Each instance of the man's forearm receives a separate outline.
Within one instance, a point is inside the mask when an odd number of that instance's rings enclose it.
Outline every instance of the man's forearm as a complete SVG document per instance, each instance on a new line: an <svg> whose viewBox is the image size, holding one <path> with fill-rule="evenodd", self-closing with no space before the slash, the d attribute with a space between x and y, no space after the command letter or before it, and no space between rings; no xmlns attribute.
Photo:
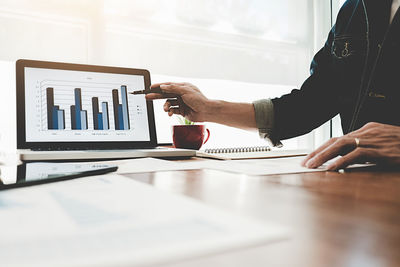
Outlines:
<svg viewBox="0 0 400 267"><path fill-rule="evenodd" d="M226 125L243 129L248 130L257 130L254 107L252 103L238 103L216 100L212 100L208 105L206 119L208 121Z"/></svg>

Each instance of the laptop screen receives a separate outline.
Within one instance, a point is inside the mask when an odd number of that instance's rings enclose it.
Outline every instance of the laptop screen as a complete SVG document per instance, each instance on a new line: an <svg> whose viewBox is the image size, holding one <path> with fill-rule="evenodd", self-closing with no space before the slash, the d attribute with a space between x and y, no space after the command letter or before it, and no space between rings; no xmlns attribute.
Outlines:
<svg viewBox="0 0 400 267"><path fill-rule="evenodd" d="M95 142L99 143L106 142L151 142L148 103L143 95L133 95L129 93L135 90L144 90L146 86L145 81L145 76L141 73L136 74L118 73L113 69L113 73L98 71L65 69L28 66L24 66L23 70L24 82L24 100L25 142L30 143Z"/></svg>

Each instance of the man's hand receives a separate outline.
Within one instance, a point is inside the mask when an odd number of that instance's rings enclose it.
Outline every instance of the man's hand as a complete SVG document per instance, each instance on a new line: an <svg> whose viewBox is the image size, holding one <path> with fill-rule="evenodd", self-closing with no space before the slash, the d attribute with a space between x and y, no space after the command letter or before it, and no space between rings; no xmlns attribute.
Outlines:
<svg viewBox="0 0 400 267"><path fill-rule="evenodd" d="M352 164L369 162L373 163L389 165L395 165L400 166L400 127L372 122L367 124L360 129L338 138L332 138L316 150L308 155L301 165L311 168L317 168L329 160L341 155L343 156L328 166L328 170L337 170L342 169ZM357 145L356 137L359 141L359 144Z"/></svg>
<svg viewBox="0 0 400 267"><path fill-rule="evenodd" d="M163 94L151 93L145 96L147 100L163 99L167 98L167 99L164 105L164 110L170 116L177 114L181 115L194 122L203 122L207 120L206 116L209 112L208 107L210 100L203 95L197 87L189 83L172 83L164 83L154 84L150 87L152 88L160 86L162 93Z"/></svg>

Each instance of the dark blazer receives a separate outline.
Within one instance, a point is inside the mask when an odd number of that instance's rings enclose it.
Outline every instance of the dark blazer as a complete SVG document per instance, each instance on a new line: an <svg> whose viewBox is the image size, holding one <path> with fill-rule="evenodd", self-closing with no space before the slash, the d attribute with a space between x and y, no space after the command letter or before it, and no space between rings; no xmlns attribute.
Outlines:
<svg viewBox="0 0 400 267"><path fill-rule="evenodd" d="M340 10L335 25L331 30L324 46L313 58L310 70L311 75L303 84L300 89L295 89L289 94L273 99L275 120L273 139L286 139L307 133L321 125L336 115L340 114L343 132L347 133L359 128L368 122L378 122L400 126L400 12L397 13L391 25L389 24L392 0L348 0Z"/></svg>

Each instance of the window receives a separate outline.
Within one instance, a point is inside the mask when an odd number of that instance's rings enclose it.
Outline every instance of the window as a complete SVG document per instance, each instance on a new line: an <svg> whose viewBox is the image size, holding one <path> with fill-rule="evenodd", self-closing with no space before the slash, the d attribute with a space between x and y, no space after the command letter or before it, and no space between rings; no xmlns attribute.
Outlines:
<svg viewBox="0 0 400 267"><path fill-rule="evenodd" d="M278 96L300 86L309 73L309 64L314 53L322 46L330 27L330 1L312 0L148 0L144 1L134 0L1 0L0 5L0 38L2 45L0 60L10 61L22 58L144 68L151 70L153 82L168 81L188 81L198 86L208 97L236 101L252 101L257 99ZM256 133L249 133L219 125L207 124L211 130L210 146L253 145L265 144ZM166 143L171 141L170 125L178 122L173 118L169 118L162 111L162 101L156 101L155 107L159 142ZM312 147L318 142L321 130L311 134L284 142L287 148Z"/></svg>

